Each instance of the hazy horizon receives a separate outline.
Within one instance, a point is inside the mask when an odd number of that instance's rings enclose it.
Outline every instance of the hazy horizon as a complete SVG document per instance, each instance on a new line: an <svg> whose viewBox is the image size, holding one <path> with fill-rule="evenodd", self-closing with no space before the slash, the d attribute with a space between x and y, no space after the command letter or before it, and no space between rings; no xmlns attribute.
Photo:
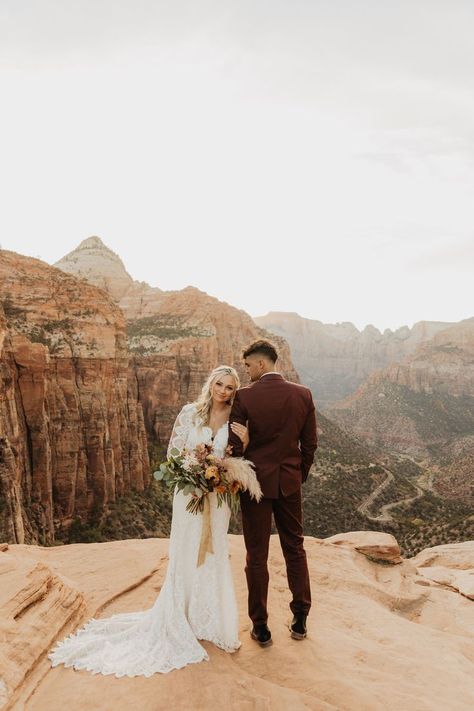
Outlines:
<svg viewBox="0 0 474 711"><path fill-rule="evenodd" d="M257 318L266 316L270 313L284 313L295 314L303 318L322 322L325 325L336 325L344 323L352 323L361 333L367 327L374 326L383 334L386 329L390 330L394 332L407 326L411 329L418 321L413 321L409 323L400 324L399 326L394 328L386 327L381 327L371 323L358 324L346 319L334 322L325 322L320 319L313 317L294 311L271 309L264 313L254 313L248 312L252 318ZM128 269L126 264L123 265L131 277L136 281L144 281L146 280L135 279ZM208 295L220 298L206 289L199 289L205 291ZM153 287L163 288L158 284L148 284ZM181 288L185 288L188 286L195 287L195 284L188 284ZM24 255L37 258L40 255ZM442 321L439 319L432 319L429 321ZM429 319L420 319L420 321L426 321ZM167 289L167 291L172 291L175 289ZM111 248L109 244L104 246ZM50 263L53 267L55 263ZM474 316L469 316L466 318L471 318ZM66 256L67 253L60 256ZM232 307L236 304L230 304ZM93 235L97 237L99 235ZM225 299L219 299L222 301Z"/></svg>
<svg viewBox="0 0 474 711"><path fill-rule="evenodd" d="M394 330L423 320L456 322L472 316L472 283L474 275L474 149L473 44L474 6L466 1L402 0L394 6L372 0L330 2L326 0L213 0L164 2L159 0L102 0L25 2L3 1L0 6L0 87L4 101L0 122L2 147L0 241L3 247L53 263L95 233L122 258L132 278L168 290L192 285L257 317L270 311L292 312L327 323L353 322L360 331L367 325Z"/></svg>

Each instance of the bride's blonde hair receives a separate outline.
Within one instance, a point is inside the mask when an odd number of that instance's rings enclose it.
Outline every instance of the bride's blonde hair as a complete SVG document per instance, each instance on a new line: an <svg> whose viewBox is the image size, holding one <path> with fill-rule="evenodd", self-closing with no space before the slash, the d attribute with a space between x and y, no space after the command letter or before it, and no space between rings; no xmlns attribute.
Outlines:
<svg viewBox="0 0 474 711"><path fill-rule="evenodd" d="M196 406L195 425L205 425L208 421L212 403L212 390L213 386L218 379L225 375L230 375L234 378L235 384L235 392L240 386L240 379L237 372L232 366L220 365L213 370L204 384L200 394L194 404Z"/></svg>

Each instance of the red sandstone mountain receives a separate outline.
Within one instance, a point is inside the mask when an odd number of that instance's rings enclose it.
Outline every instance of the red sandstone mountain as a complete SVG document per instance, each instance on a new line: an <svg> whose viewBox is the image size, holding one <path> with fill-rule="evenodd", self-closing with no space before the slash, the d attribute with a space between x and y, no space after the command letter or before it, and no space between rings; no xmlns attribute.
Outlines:
<svg viewBox="0 0 474 711"><path fill-rule="evenodd" d="M54 541L55 529L69 526L74 517L87 515L94 507L101 509L131 489L142 490L148 484L150 475L143 414L138 398L137 380L129 366L124 316L106 293L40 261L2 250L0 258L0 537L14 542L35 541L46 543Z"/></svg>
<svg viewBox="0 0 474 711"><path fill-rule="evenodd" d="M293 366L286 341L259 328L248 314L193 287L177 291L166 292L142 282L133 281L118 256L97 237L90 237L82 242L77 248L56 263L59 268L107 289L125 315L130 353L134 355L133 367L136 376L150 441L163 445L167 442L176 413L181 405L196 398L208 373L219 363L234 365L246 383L241 351L252 341L264 337L271 338L279 348L278 368L288 379L298 382L298 376Z"/></svg>

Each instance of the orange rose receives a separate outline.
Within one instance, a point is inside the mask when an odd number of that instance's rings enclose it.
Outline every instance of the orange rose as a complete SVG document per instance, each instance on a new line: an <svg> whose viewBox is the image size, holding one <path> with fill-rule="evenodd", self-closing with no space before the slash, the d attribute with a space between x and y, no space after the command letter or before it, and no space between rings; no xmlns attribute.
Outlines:
<svg viewBox="0 0 474 711"><path fill-rule="evenodd" d="M217 493L224 494L226 490L225 488L226 487L222 485L214 487L214 491Z"/></svg>
<svg viewBox="0 0 474 711"><path fill-rule="evenodd" d="M218 479L219 475L219 471L217 467L213 465L212 466L208 466L205 471L205 478L208 479Z"/></svg>

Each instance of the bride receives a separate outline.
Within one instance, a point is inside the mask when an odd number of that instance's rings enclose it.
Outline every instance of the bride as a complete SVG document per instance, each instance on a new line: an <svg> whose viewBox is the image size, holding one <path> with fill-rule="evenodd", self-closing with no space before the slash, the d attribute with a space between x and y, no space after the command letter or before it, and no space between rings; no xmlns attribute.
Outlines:
<svg viewBox="0 0 474 711"><path fill-rule="evenodd" d="M188 513L185 508L190 497L175 489L169 547L169 561L164 584L153 606L146 611L118 614L106 619L92 619L82 628L59 643L48 655L53 667L62 663L67 667L118 676L150 676L156 672L163 673L209 659L207 652L198 640L208 640L227 652L233 652L239 648L237 607L228 553L227 533L231 511L225 502L218 508L215 493L209 494L213 553L207 554L203 565L197 565L203 519L201 514ZM196 402L185 405L177 416L168 448L168 455L172 449L191 449L200 443L213 444L215 455L224 457L228 438L228 420L233 399L240 384L238 374L232 367L219 366L210 374ZM244 426L232 423L231 428L247 447L248 431Z"/></svg>

